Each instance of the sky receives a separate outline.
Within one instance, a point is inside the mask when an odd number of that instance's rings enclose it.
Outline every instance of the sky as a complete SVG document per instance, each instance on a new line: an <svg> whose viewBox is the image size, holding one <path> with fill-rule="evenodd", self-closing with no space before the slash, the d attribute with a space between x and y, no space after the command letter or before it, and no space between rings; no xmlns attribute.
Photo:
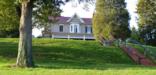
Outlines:
<svg viewBox="0 0 156 75"><path fill-rule="evenodd" d="M88 7L89 9L88 10L86 9L85 11L84 4L77 5L79 4L75 3L70 3L72 2L68 3L65 5L61 6L61 8L63 11L61 14L61 16L71 17L71 16L75 14L75 13L81 17L86 18L92 18L95 7L93 5L89 5ZM136 17L137 17L139 16L135 13L136 11L137 6L136 8L137 0L125 0L127 4L127 8L131 17L130 23L130 27L133 27L138 28L137 23ZM36 37L41 35L41 30L35 28L34 30L33 28L33 35Z"/></svg>
<svg viewBox="0 0 156 75"><path fill-rule="evenodd" d="M136 7L137 3L138 0L126 0L127 4L127 8L131 17L130 24L131 28L132 27L138 28L137 23L137 18L138 16L136 12L137 6Z"/></svg>

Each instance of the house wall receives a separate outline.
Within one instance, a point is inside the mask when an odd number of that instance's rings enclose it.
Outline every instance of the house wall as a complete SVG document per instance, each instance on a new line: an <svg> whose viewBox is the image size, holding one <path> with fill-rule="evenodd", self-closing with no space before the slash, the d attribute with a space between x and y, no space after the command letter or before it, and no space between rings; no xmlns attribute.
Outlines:
<svg viewBox="0 0 156 75"><path fill-rule="evenodd" d="M60 32L59 29L60 26L63 25L63 32L61 33L69 33L70 32L69 29L69 24L55 24L51 26L51 32Z"/></svg>
<svg viewBox="0 0 156 75"><path fill-rule="evenodd" d="M59 29L60 25L63 25L63 32L61 33L70 33L70 24L55 24L51 26L51 30L49 31L54 32L60 32ZM88 25L80 24L80 33L86 34L84 33L86 33L85 30L86 25L87 27L91 27L91 25Z"/></svg>
<svg viewBox="0 0 156 75"><path fill-rule="evenodd" d="M89 27L93 26L91 25L85 25L82 20L81 20L77 17L73 17L73 18L68 20L66 24L54 23L56 24L51 24L50 31L52 32L48 33L50 37L55 38L69 38L67 39L71 38L84 39L94 39L92 32L91 34L86 33L86 29L85 31L86 26ZM70 33L70 25L73 24L79 24L79 28L80 32L78 33ZM63 32L59 32L61 31L59 29L62 24L63 28Z"/></svg>
<svg viewBox="0 0 156 75"><path fill-rule="evenodd" d="M70 22L73 23L79 23L77 24L81 23L79 19L77 17L73 17L75 18L72 18Z"/></svg>
<svg viewBox="0 0 156 75"><path fill-rule="evenodd" d="M84 35L85 31L85 25L83 24L80 25L81 33L83 33Z"/></svg>

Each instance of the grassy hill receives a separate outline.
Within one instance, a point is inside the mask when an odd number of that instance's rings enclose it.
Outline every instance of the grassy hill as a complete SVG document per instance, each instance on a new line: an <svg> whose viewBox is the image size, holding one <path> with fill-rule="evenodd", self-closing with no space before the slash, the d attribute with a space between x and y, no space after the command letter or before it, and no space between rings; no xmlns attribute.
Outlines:
<svg viewBox="0 0 156 75"><path fill-rule="evenodd" d="M146 56L151 59L155 64L156 62L156 47L152 46L144 45L143 47L137 44L129 44L133 47L136 48L139 52L143 54L146 53Z"/></svg>
<svg viewBox="0 0 156 75"><path fill-rule="evenodd" d="M135 72L138 75L152 74L156 73L156 71L151 72L151 70L156 69L153 67L146 67L137 65L131 60L129 58L120 48L114 47L104 47L100 45L97 42L93 41L72 40L48 39L33 39L33 52L35 63L38 67L34 69L22 69L16 68L18 69L10 68L6 67L7 65L14 64L16 60L18 44L18 39L12 39L0 38L0 75L29 75L78 75L112 75L116 74L123 75L135 75ZM138 74L137 72L141 72Z"/></svg>

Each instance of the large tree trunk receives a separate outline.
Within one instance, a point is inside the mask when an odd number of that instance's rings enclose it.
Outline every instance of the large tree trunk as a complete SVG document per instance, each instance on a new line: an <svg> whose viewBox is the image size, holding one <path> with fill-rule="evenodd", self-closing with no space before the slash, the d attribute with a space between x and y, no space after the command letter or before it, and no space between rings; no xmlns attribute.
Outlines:
<svg viewBox="0 0 156 75"><path fill-rule="evenodd" d="M26 0L28 1L23 1L21 4L22 8L21 6L21 11L20 26L19 30L20 32L19 45L18 50L18 54L16 64L17 67L33 67L34 65L32 54L32 4L33 4L32 0Z"/></svg>

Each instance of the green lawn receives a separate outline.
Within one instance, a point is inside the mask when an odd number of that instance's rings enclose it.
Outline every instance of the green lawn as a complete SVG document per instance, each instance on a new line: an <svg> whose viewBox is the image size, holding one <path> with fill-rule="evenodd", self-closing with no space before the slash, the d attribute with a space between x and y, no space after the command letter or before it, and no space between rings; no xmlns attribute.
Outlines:
<svg viewBox="0 0 156 75"><path fill-rule="evenodd" d="M112 47L104 47L100 46L98 42L92 41L72 40L48 39L33 39L33 52L35 63L37 67L32 69L33 68L26 69L14 68L10 68L6 66L13 64L14 64L16 60L18 43L18 39L10 39L0 38L0 75L152 75L156 74L156 68L154 67L148 67L140 66L136 64L131 60L129 58L120 48Z"/></svg>

